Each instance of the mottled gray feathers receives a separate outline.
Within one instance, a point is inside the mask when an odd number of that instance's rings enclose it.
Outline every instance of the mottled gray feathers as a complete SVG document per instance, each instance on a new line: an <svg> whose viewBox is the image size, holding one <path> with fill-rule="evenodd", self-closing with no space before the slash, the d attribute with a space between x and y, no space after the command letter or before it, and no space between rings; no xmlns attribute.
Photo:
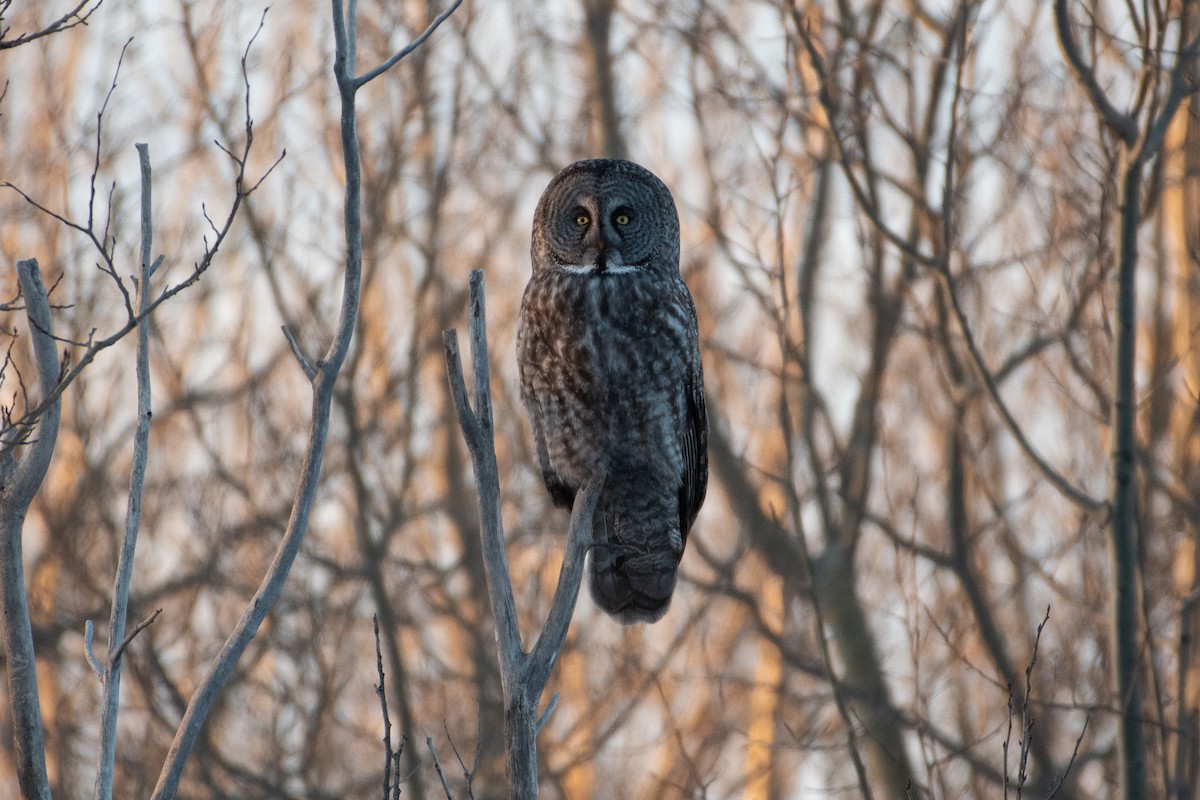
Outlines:
<svg viewBox="0 0 1200 800"><path fill-rule="evenodd" d="M539 464L552 502L567 509L588 478L603 470L607 481L594 524L589 585L597 604L625 624L659 619L668 607L687 536L705 496L707 477L707 425L695 308L679 273L679 222L670 192L656 176L630 161L593 159L568 166L549 183L535 213L532 250L533 272L522 301L518 350L522 397L529 412Z"/></svg>

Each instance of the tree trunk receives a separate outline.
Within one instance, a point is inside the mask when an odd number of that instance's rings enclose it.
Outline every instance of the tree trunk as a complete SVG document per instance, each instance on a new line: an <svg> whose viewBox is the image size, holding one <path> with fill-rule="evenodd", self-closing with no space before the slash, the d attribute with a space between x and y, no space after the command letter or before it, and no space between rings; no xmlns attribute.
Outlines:
<svg viewBox="0 0 1200 800"><path fill-rule="evenodd" d="M1114 347L1114 401L1112 405L1111 515L1109 548L1112 574L1111 625L1115 695L1119 710L1119 738L1122 796L1129 800L1145 798L1146 776L1146 757L1139 675L1138 552L1136 541L1137 497L1137 471L1134 426L1136 415L1135 381L1137 325L1136 304L1137 239L1141 218L1140 208L1143 162L1137 157L1123 164L1120 179L1120 234L1118 245L1115 342Z"/></svg>

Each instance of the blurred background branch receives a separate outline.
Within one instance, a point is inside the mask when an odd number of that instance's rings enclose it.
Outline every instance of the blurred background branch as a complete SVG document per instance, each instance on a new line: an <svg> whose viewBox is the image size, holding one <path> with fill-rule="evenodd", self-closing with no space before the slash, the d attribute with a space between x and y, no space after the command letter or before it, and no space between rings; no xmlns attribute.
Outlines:
<svg viewBox="0 0 1200 800"><path fill-rule="evenodd" d="M1026 707L1035 720L1022 796L1117 796L1123 720L1141 731L1146 796L1192 798L1200 755L1200 620L1192 601L1200 576L1200 190L1195 58L1197 4L1011 3L835 3L681 0L471 2L360 3L353 27L359 65L333 78L330 3L276 4L256 38L263 11L225 0L85 4L55 32L4 50L0 111L0 258L10 264L37 255L53 305L57 381L44 393L17 275L0 276L0 321L8 341L0 391L13 466L43 442L41 407L62 413L53 458L25 517L20 560L33 661L6 647L0 658L5 677L36 675L47 781L57 797L84 796L93 786L101 692L83 655L86 619L107 618L124 532L137 426L135 330L144 322L155 405L128 616L162 615L124 649L112 796L147 797L190 701L273 563L306 459L315 385L330 395L321 481L273 608L229 671L179 776L179 794L194 797L377 797L383 776L376 680L386 680L406 797L445 795L424 740L480 754L469 789L476 798L506 797L503 687L472 473L446 375L442 333L469 315L468 271L487 264L492 426L515 630L536 631L558 585L567 519L547 502L520 407L513 349L534 202L558 167L582 157L622 153L661 174L679 201L684 275L697 302L712 424L713 486L690 541L672 611L653 627L618 629L581 598L543 693L560 699L536 737L540 797L792 797L851 788L874 797L997 797L1005 791L1001 741ZM1112 540L1113 451L1131 454L1126 543L1133 548L1132 669L1116 682ZM138 310L140 187L135 141L154 152L155 301L187 285L146 318ZM51 26L79 2L0 5L3 44ZM1055 32L1059 16L1068 21L1077 58L1124 122L1113 128ZM22 755L10 735L0 736L0 799L15 795ZM1121 326L1117 278L1136 244L1134 315ZM347 185L360 181L359 242L346 239ZM359 156L344 157L347 89ZM1133 339L1132 372L1114 373L1119 342ZM445 784L461 798L469 784L446 757ZM425 43L366 84L363 79L423 36ZM375 672L370 614L378 613L382 679ZM24 712L0 702L0 727L12 732ZM1053 606L1026 686L1036 626ZM353 315L344 276L361 262Z"/></svg>

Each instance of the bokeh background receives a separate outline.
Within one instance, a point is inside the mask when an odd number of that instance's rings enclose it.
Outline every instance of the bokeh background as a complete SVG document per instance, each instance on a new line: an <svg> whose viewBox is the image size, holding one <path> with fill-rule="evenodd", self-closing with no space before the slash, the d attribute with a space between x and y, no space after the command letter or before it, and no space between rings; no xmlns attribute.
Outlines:
<svg viewBox="0 0 1200 800"><path fill-rule="evenodd" d="M452 750L479 761L474 797L505 797L499 676L479 547L473 478L448 395L440 331L464 327L468 272L486 271L495 415L509 556L527 641L549 607L568 517L548 505L515 379L515 332L535 201L552 174L579 157L626 156L652 169L673 189L682 220L682 273L697 301L712 428L709 499L691 536L671 613L655 626L620 628L581 595L566 649L548 688L561 699L538 741L545 798L802 798L858 796L854 749L876 797L1006 797L1005 780L1036 797L1106 797L1117 782L1105 509L1110 445L1117 148L1059 54L1048 3L860 0L809 4L747 0L467 0L420 50L358 94L364 189L364 287L361 321L335 396L333 426L312 526L280 603L244 657L191 758L181 796L196 798L378 797L384 760L371 615L379 616L394 732L406 734L404 797L444 798L425 739L429 737L460 797L466 789ZM113 237L121 275L137 271L139 174L134 142L148 142L154 169L155 246L164 283L185 278L234 200L235 153L254 122L248 174L256 181L286 149L286 156L244 204L211 270L152 317L154 421L130 621L164 610L127 650L116 797L148 797L189 695L262 576L286 523L308 426L310 391L279 327L287 325L308 353L325 350L341 297L343 171L328 3L275 3L241 66L265 6L230 0L106 1L83 25L0 53L0 177L55 212ZM1200 123L1193 100L1180 112L1146 181L1139 272L1138 404L1141 663L1150 784L1157 796L1193 797L1200 688L1190 610L1195 603L1200 475ZM96 620L100 646L124 515L136 412L132 338L102 353L67 393L56 458L26 527L25 548L52 778L59 798L90 793L96 756L99 686L84 658L84 621ZM120 328L124 303L89 239L0 188L0 295L16 296L15 260L36 256L50 284L59 334L78 343ZM1113 98L1126 107L1158 72L1139 44L1154 21L1117 2L1072 5L1079 38ZM360 73L411 40L444 8L439 2L363 3L358 13ZM22 407L16 370L29 364L23 314L9 310L0 323L13 340L2 402ZM64 9L4 4L4 39L39 27ZM16 797L6 700L0 700L0 797ZM1196 2L1163 4L1157 30L1196 29ZM967 330L1025 442L1004 421L966 344Z"/></svg>

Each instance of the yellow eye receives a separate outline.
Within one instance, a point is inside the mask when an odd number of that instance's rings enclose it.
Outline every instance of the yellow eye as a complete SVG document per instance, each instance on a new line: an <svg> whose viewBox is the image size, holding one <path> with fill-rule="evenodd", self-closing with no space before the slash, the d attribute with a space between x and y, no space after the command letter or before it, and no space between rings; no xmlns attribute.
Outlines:
<svg viewBox="0 0 1200 800"><path fill-rule="evenodd" d="M615 216L614 221L617 225L623 226L628 224L631 222L631 218L628 214L622 213Z"/></svg>
<svg viewBox="0 0 1200 800"><path fill-rule="evenodd" d="M590 217L586 214L580 213L575 216L575 223L579 226L587 226L590 222Z"/></svg>

